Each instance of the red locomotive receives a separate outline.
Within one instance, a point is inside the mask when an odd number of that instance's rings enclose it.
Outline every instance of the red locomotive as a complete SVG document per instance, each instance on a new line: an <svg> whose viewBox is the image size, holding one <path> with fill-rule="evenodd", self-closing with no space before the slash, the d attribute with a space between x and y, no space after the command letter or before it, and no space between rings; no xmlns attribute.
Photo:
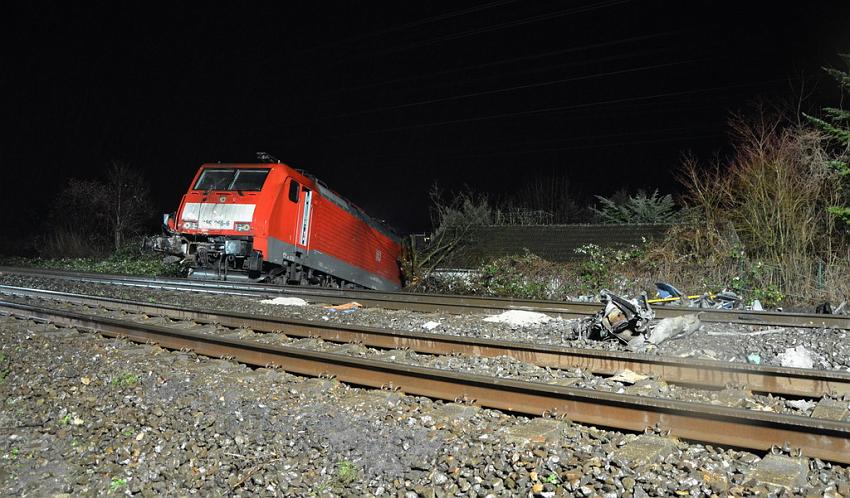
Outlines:
<svg viewBox="0 0 850 498"><path fill-rule="evenodd" d="M262 281L281 284L304 284L340 287L362 287L380 290L396 290L400 288L400 274L397 259L401 250L400 240L389 228L365 214L362 210L310 175L278 162L254 164L203 164L196 174L176 213L165 217L166 236L150 239L149 244L153 249L182 257L194 278Z"/></svg>

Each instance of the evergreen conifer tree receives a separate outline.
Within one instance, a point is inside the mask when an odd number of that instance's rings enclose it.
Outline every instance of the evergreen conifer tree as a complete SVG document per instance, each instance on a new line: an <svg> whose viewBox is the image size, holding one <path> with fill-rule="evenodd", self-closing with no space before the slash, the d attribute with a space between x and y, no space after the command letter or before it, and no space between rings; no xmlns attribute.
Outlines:
<svg viewBox="0 0 850 498"><path fill-rule="evenodd" d="M834 107L825 107L823 111L823 118L806 115L810 122L826 134L835 150L835 157L829 162L832 166L845 180L850 179L850 110ZM832 68L824 68L825 71L837 81L842 96L850 96L850 54L839 54L847 67L843 70ZM850 225L850 206L831 206L828 211Z"/></svg>

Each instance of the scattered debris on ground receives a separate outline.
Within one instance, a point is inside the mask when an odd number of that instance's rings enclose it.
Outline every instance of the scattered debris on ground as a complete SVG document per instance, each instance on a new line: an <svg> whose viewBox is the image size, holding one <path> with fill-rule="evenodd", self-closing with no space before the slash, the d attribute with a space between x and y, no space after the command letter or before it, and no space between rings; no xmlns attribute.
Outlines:
<svg viewBox="0 0 850 498"><path fill-rule="evenodd" d="M543 313L520 310L508 310L496 315L489 316L483 319L485 322L498 323L502 323L517 327L536 325L550 322L552 318Z"/></svg>
<svg viewBox="0 0 850 498"><path fill-rule="evenodd" d="M323 308L332 312L351 313L356 311L361 308L363 304L353 301L346 303L342 304L333 306L326 306Z"/></svg>
<svg viewBox="0 0 850 498"><path fill-rule="evenodd" d="M610 381L619 382L626 384L634 384L639 381L644 380L650 378L647 375L639 374L628 369L626 369L619 372L613 376L609 378Z"/></svg>
<svg viewBox="0 0 850 498"><path fill-rule="evenodd" d="M847 301L845 300L840 303L837 307L833 308L830 302L825 302L819 305L815 309L815 313L820 314L828 314L843 315L847 314Z"/></svg>
<svg viewBox="0 0 850 498"><path fill-rule="evenodd" d="M264 304L280 305L289 306L305 306L309 303L305 300L297 297L275 297L277 298L261 300L260 302Z"/></svg>
<svg viewBox="0 0 850 498"><path fill-rule="evenodd" d="M578 321L574 330L578 337L599 340L605 340L611 338L617 338L633 350L640 350L644 348L646 339L645 335L651 321L655 316L644 295L638 299L628 300L604 290L600 294L600 301L605 307L592 317Z"/></svg>
<svg viewBox="0 0 850 498"><path fill-rule="evenodd" d="M665 318L656 323L647 337L647 341L655 345L658 345L669 339L687 336L697 331L701 326L700 318L698 314L690 314L674 317Z"/></svg>
<svg viewBox="0 0 850 498"><path fill-rule="evenodd" d="M810 353L802 344L793 348L788 348L782 353L778 355L781 366L785 367L808 368L813 368L814 364Z"/></svg>

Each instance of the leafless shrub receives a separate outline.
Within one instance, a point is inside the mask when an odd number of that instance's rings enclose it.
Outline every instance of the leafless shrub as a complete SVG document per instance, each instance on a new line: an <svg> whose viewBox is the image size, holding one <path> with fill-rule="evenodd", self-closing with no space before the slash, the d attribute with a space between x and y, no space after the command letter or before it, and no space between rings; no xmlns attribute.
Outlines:
<svg viewBox="0 0 850 498"><path fill-rule="evenodd" d="M729 285L734 281L746 280L745 285L756 293L769 289L777 295L790 297L815 296L838 298L847 291L844 280L825 281L829 277L826 267L848 264L846 230L836 226L835 219L827 210L844 195L823 136L819 131L794 124L782 117L759 108L753 117L733 116L730 122L735 154L728 163L702 167L694 158L686 158L678 176L687 192L683 200L688 208L684 223L671 229L663 243L650 253L657 273L693 285Z"/></svg>
<svg viewBox="0 0 850 498"><path fill-rule="evenodd" d="M525 207L509 204L495 209L493 225L512 226L528 226L549 225L554 224L555 216L549 211L529 209Z"/></svg>
<svg viewBox="0 0 850 498"><path fill-rule="evenodd" d="M106 224L111 234L115 250L120 249L127 238L137 234L147 220L151 219L150 188L143 174L138 170L133 168L127 163L119 161L112 161L108 170L103 206Z"/></svg>
<svg viewBox="0 0 850 498"><path fill-rule="evenodd" d="M432 227L433 231L418 248L410 238L407 242L400 260L406 286L416 288L426 279L431 272L442 264L450 257L460 257L470 240L470 231L476 226L493 224L493 210L486 196L466 191L454 193L445 193L435 184L430 191Z"/></svg>
<svg viewBox="0 0 850 498"><path fill-rule="evenodd" d="M39 253L45 256L89 257L102 255L105 244L101 207L104 201L104 191L103 184L97 181L72 178L55 199L52 208L47 232L39 240Z"/></svg>
<svg viewBox="0 0 850 498"><path fill-rule="evenodd" d="M107 168L105 181L72 178L54 202L47 233L43 239L40 252L48 256L101 256L110 245L116 251L131 237L137 234L152 217L148 184L141 172L120 161L112 161Z"/></svg>
<svg viewBox="0 0 850 498"><path fill-rule="evenodd" d="M540 176L527 178L521 183L513 194L499 202L496 212L496 224L513 225L537 225L574 223L582 220L587 214L579 205L577 201L578 197L573 188L567 176L560 174L552 174L548 176Z"/></svg>

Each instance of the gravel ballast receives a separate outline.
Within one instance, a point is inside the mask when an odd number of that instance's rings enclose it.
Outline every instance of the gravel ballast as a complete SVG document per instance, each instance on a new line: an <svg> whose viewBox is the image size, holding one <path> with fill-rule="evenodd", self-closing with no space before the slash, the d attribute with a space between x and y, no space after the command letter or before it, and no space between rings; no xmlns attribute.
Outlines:
<svg viewBox="0 0 850 498"><path fill-rule="evenodd" d="M213 310L241 312L279 317L436 333L585 348L627 351L625 345L617 341L600 341L573 339L573 320L553 319L545 323L523 326L483 321L487 315L477 314L458 315L445 313L429 313L373 308L363 308L349 313L333 312L319 302L310 300L308 306L293 306L262 304L263 299L183 291L166 291L124 286L75 282L54 278L0 273L0 284L47 289ZM664 342L648 354L739 362L756 362L767 365L781 365L781 356L788 350L802 346L810 353L814 369L850 371L850 331L835 329L816 329L721 323L704 323L699 331L687 337Z"/></svg>
<svg viewBox="0 0 850 498"><path fill-rule="evenodd" d="M666 382L660 378L626 372L619 376L609 377L596 375L589 371L577 368L567 370L542 367L506 356L484 357L457 354L445 355L420 354L408 349L382 350L358 344L328 342L318 338L291 338L282 333L259 333L249 329L234 329L215 324L200 324L193 321L180 320L110 309L85 306L49 299L12 297L10 300L40 307L47 307L103 316L117 319L172 327L193 332L254 341L266 344L287 346L416 366L466 373L587 389L725 406L806 416L812 416L817 401L801 402L771 395L755 394L743 386L728 386L722 390L689 388ZM815 399L823 393L813 393Z"/></svg>
<svg viewBox="0 0 850 498"><path fill-rule="evenodd" d="M0 415L0 494L30 496L120 495L278 496L295 495L464 496L620 496L719 495L777 491L781 489L752 478L761 458L751 453L660 438L665 443L655 457L630 457L626 449L637 442L637 435L585 427L562 421L511 416L497 411L432 401L399 393L351 388L330 379L306 379L270 369L250 369L237 363L117 340L24 320L0 317L2 391L3 409ZM793 494L850 495L848 468L812 460ZM542 423L553 436L527 441L517 437L522 430Z"/></svg>

